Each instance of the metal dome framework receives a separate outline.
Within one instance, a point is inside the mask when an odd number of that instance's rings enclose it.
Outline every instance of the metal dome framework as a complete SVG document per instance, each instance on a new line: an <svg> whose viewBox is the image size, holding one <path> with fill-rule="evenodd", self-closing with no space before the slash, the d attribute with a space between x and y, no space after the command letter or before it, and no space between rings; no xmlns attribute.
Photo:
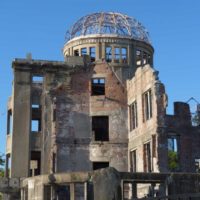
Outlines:
<svg viewBox="0 0 200 200"><path fill-rule="evenodd" d="M151 43L150 41L149 34L145 27L139 22L135 19L128 16L120 13L106 12L103 12L99 13L95 13L87 15L79 19L66 34L66 42L74 38L81 36L92 35L92 34L107 35L113 35L121 37L125 37L129 38L146 42L150 44Z"/></svg>

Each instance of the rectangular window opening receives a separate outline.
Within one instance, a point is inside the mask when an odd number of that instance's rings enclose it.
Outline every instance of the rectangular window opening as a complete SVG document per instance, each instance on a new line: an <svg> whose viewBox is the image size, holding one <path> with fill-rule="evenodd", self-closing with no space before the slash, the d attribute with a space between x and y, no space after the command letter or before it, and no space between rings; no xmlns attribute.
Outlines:
<svg viewBox="0 0 200 200"><path fill-rule="evenodd" d="M94 78L92 79L91 88L91 95L105 95L105 79L103 78Z"/></svg>
<svg viewBox="0 0 200 200"><path fill-rule="evenodd" d="M137 170L137 157L136 150L134 150L130 152L130 171L132 172L136 172Z"/></svg>
<svg viewBox="0 0 200 200"><path fill-rule="evenodd" d="M105 51L106 55L106 62L111 62L112 60L112 47L106 47L106 53Z"/></svg>
<svg viewBox="0 0 200 200"><path fill-rule="evenodd" d="M54 195L56 200L58 199L61 200L67 200L71 199L70 190L70 185L57 185L55 189L55 195ZM73 192L72 195L73 197Z"/></svg>
<svg viewBox="0 0 200 200"><path fill-rule="evenodd" d="M142 65L142 54L141 50L136 50L136 65L138 66Z"/></svg>
<svg viewBox="0 0 200 200"><path fill-rule="evenodd" d="M143 52L143 65L147 64L148 62L148 54L145 52Z"/></svg>
<svg viewBox="0 0 200 200"><path fill-rule="evenodd" d="M109 117L107 116L93 116L92 119L92 127L93 139L96 141L109 141Z"/></svg>
<svg viewBox="0 0 200 200"><path fill-rule="evenodd" d="M127 63L127 48L123 48L121 49L122 63Z"/></svg>
<svg viewBox="0 0 200 200"><path fill-rule="evenodd" d="M114 50L115 54L114 55L114 61L115 63L119 63L120 59L120 48L116 47Z"/></svg>
<svg viewBox="0 0 200 200"><path fill-rule="evenodd" d="M109 162L93 162L93 170L96 170L109 167Z"/></svg>
<svg viewBox="0 0 200 200"><path fill-rule="evenodd" d="M43 78L45 78L41 75L33 75L32 78L32 83L43 83Z"/></svg>
<svg viewBox="0 0 200 200"><path fill-rule="evenodd" d="M130 120L130 131L131 131L137 127L138 126L138 122L137 109L137 102L135 101L129 106Z"/></svg>
<svg viewBox="0 0 200 200"><path fill-rule="evenodd" d="M35 109L33 108L38 108L39 110L40 106L39 104L32 104L32 108Z"/></svg>
<svg viewBox="0 0 200 200"><path fill-rule="evenodd" d="M96 48L94 47L90 47L90 54L91 62L94 62L96 58Z"/></svg>
<svg viewBox="0 0 200 200"><path fill-rule="evenodd" d="M144 144L143 148L144 160L143 158L144 164L144 172L152 172L152 164L151 159L152 161L151 154L151 147L150 142L145 144Z"/></svg>
<svg viewBox="0 0 200 200"><path fill-rule="evenodd" d="M87 55L87 48L81 48L81 56Z"/></svg>
<svg viewBox="0 0 200 200"><path fill-rule="evenodd" d="M151 90L148 90L148 91L144 93L142 98L143 100L143 121L147 121L148 120L151 118L152 118L152 94Z"/></svg>
<svg viewBox="0 0 200 200"><path fill-rule="evenodd" d="M148 55L148 64L152 64L152 62L151 55Z"/></svg>
<svg viewBox="0 0 200 200"><path fill-rule="evenodd" d="M8 110L7 117L7 135L12 134L12 130L13 122L12 110Z"/></svg>
<svg viewBox="0 0 200 200"><path fill-rule="evenodd" d="M30 166L30 175L31 177L35 176L40 175L41 165L41 152L37 151L31 151L31 155Z"/></svg>
<svg viewBox="0 0 200 200"><path fill-rule="evenodd" d="M31 122L31 132L37 132L41 131L41 120L37 119L32 119Z"/></svg>
<svg viewBox="0 0 200 200"><path fill-rule="evenodd" d="M74 50L74 56L79 56L79 50L77 49L78 50Z"/></svg>
<svg viewBox="0 0 200 200"><path fill-rule="evenodd" d="M170 171L177 171L179 168L179 161L178 148L178 144L177 137L175 136L171 136L169 137L168 137L167 141L168 145L167 143L168 147L168 167Z"/></svg>

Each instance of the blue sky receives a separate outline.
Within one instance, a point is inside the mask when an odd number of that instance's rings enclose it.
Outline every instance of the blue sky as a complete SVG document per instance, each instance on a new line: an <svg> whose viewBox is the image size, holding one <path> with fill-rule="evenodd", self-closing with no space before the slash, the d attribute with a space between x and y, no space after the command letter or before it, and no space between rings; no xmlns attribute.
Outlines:
<svg viewBox="0 0 200 200"><path fill-rule="evenodd" d="M5 148L7 99L11 94L12 74L11 63L14 58L24 58L27 53L31 52L34 59L63 60L62 49L66 30L77 20L81 17L92 12L109 11L120 12L136 18L139 21L147 28L150 33L152 44L155 48L154 61L154 67L160 72L159 76L163 83L165 84L169 99L169 107L168 112L172 114L174 101L187 101L190 97L194 97L200 102L200 86L199 82L200 76L200 0L169 0L165 1L159 0L80 0L41 0L20 0L16 1L6 0L1 0L0 3L0 152L4 152Z"/></svg>

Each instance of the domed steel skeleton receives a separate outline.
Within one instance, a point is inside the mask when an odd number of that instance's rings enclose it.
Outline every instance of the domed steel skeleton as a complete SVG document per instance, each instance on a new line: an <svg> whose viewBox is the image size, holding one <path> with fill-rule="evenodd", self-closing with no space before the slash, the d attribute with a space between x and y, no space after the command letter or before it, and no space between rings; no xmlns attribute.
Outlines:
<svg viewBox="0 0 200 200"><path fill-rule="evenodd" d="M151 43L149 38L149 34L145 27L135 19L123 14L119 13L106 12L102 12L100 13L95 13L87 15L79 19L66 34L66 42L76 37L90 35L94 34L105 35L116 35L116 36L129 38L142 41L149 43Z"/></svg>

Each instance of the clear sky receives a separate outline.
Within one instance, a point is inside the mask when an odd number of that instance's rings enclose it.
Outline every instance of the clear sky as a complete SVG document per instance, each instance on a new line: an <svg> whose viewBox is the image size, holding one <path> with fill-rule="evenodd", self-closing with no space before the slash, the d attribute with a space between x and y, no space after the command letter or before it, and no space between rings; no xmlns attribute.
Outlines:
<svg viewBox="0 0 200 200"><path fill-rule="evenodd" d="M7 101L7 99L11 95L12 73L11 63L14 58L25 58L26 54L31 52L34 59L63 60L62 51L65 33L68 28L81 17L90 13L102 11L107 11L120 12L136 18L139 21L147 28L150 33L152 44L155 48L154 61L154 67L160 72L159 76L162 82L165 84L169 99L169 113L173 113L173 101L187 101L190 97L194 97L200 102L200 85L199 81L200 77L200 0L169 0L165 1L159 0L82 0L19 0L15 1L9 0L0 0L0 153L5 151Z"/></svg>

